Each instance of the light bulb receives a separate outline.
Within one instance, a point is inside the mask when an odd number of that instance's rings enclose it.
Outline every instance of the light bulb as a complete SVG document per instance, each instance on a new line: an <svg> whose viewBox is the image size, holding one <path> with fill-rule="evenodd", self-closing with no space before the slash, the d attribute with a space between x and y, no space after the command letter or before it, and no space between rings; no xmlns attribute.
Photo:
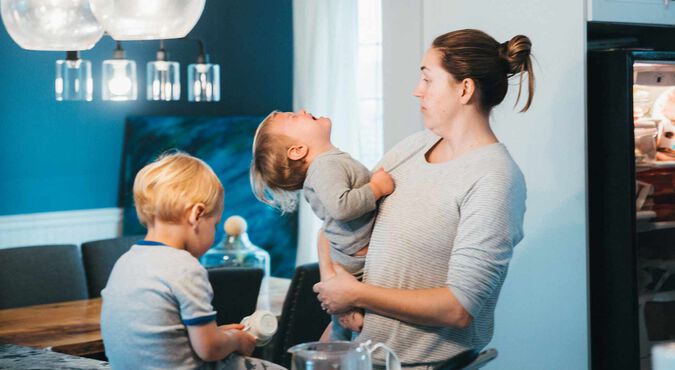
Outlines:
<svg viewBox="0 0 675 370"><path fill-rule="evenodd" d="M56 65L55 92L57 101L80 100L91 101L93 96L93 81L91 77L91 61L80 59L77 52L68 52L66 60L57 60Z"/></svg>
<svg viewBox="0 0 675 370"><path fill-rule="evenodd" d="M199 102L215 102L220 101L220 85L219 64L202 63L197 63L188 65L188 101Z"/></svg>
<svg viewBox="0 0 675 370"><path fill-rule="evenodd" d="M111 93L115 95L127 95L130 90L132 85L131 81L128 77L124 76L114 76L110 81L108 87Z"/></svg>
<svg viewBox="0 0 675 370"><path fill-rule="evenodd" d="M147 100L160 101L173 101L180 100L180 84L179 63L170 61L164 61L161 60L147 63L147 83L146 87L147 95Z"/></svg>
<svg viewBox="0 0 675 370"><path fill-rule="evenodd" d="M136 70L136 66L134 61L125 59L112 59L103 62L103 81L102 94L103 100L122 101L137 100Z"/></svg>

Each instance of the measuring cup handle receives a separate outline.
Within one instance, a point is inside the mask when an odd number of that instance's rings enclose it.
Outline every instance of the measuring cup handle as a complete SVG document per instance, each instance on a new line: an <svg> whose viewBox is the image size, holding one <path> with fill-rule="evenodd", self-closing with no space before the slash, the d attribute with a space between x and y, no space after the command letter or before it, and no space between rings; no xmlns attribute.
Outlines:
<svg viewBox="0 0 675 370"><path fill-rule="evenodd" d="M400 361L397 356L395 352L389 347L382 343L378 343L374 345L371 345L371 341L369 340L363 344L367 350L370 356L372 357L372 353L378 349L382 349L387 352L386 361L386 370L401 370L401 366Z"/></svg>

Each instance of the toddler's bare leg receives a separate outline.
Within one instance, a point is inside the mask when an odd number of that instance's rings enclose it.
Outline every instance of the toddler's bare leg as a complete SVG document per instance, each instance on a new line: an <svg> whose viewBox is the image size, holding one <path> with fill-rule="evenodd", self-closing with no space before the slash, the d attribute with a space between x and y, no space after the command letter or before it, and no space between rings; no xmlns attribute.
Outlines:
<svg viewBox="0 0 675 370"><path fill-rule="evenodd" d="M322 342L327 342L331 341L331 337L333 329L333 324L331 321L327 326L320 338L319 341Z"/></svg>

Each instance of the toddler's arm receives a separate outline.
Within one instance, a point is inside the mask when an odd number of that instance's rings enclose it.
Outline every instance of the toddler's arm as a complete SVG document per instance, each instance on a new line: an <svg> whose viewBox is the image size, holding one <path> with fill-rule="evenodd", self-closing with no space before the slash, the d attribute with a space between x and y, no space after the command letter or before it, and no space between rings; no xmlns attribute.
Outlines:
<svg viewBox="0 0 675 370"><path fill-rule="evenodd" d="M367 213L375 210L377 199L393 192L394 185L390 175L382 170L375 173L369 182L359 187L352 187L348 173L341 168L337 167L316 169L305 189L307 197L317 197L327 212L336 220L344 222L353 220Z"/></svg>
<svg viewBox="0 0 675 370"><path fill-rule="evenodd" d="M253 352L256 342L254 337L248 333L243 331L244 325L240 324L236 324L226 325L218 327L215 321L200 325L189 325L187 326L190 343L197 355L203 360L208 362L221 360L233 352L237 352L247 356Z"/></svg>

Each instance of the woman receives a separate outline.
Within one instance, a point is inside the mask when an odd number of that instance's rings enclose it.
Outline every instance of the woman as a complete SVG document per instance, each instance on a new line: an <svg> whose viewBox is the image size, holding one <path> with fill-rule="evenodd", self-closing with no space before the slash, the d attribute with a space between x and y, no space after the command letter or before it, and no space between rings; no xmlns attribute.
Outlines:
<svg viewBox="0 0 675 370"><path fill-rule="evenodd" d="M495 306L515 246L521 239L526 193L523 175L503 144L499 143L489 124L490 110L502 101L507 91L509 77L520 74L519 99L523 82L523 74L527 73L528 97L522 112L526 111L532 102L534 83L530 54L531 42L526 36L519 35L501 44L482 31L468 29L447 33L436 38L422 60L420 81L413 94L419 98L426 130L408 137L386 154L381 164L394 178L396 189L380 206L371 239L362 283L338 267L336 277L314 286L323 307L330 313L338 313L353 307L366 309L365 323L359 341L370 340L387 344L398 354L404 367L426 369L446 367L449 359L463 352L473 353L483 347L492 339Z"/></svg>

